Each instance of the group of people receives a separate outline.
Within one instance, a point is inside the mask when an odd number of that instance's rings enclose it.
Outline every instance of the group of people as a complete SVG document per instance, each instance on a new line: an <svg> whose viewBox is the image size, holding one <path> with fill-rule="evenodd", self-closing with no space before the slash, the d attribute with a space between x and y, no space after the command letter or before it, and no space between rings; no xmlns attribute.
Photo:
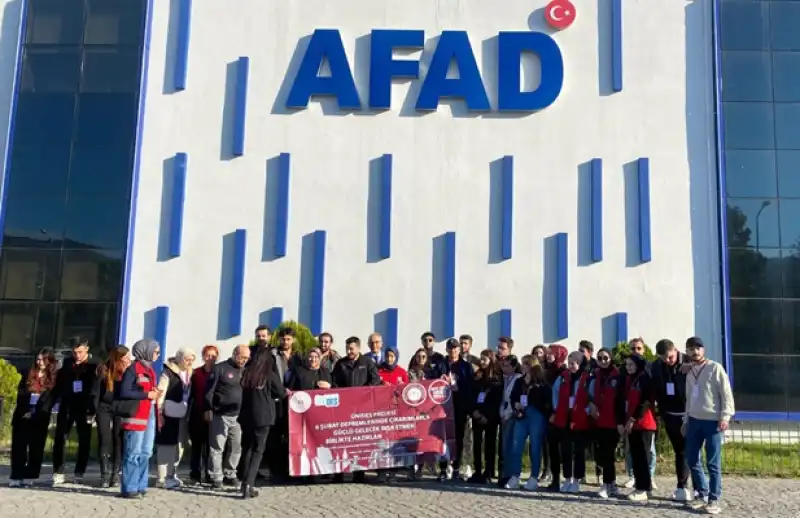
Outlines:
<svg viewBox="0 0 800 518"><path fill-rule="evenodd" d="M288 399L294 391L406 383L426 379L446 379L451 387L455 430L455 451L439 460L439 481L464 478L473 483L497 483L504 488L535 490L542 484L549 490L575 494L586 476L586 453L593 455L601 487L597 496L605 499L618 494L615 464L617 447L623 441L631 470L629 500L646 501L654 486L654 436L661 423L674 450L677 485L673 498L713 514L720 512L721 482L720 453L723 436L735 411L731 389L723 366L706 358L702 339L688 338L684 356L669 339L658 341L655 362L646 362L644 341L633 339L623 365L615 365L611 349L594 350L592 343L583 340L572 354L563 345L538 345L520 359L513 354L514 341L502 336L495 347L473 355L470 335L446 340L446 356L434 350L436 337L426 332L406 369L400 366L398 349L383 346L383 338L375 332L368 339L369 352L362 355L359 337L347 338L345 356L337 355L330 332L319 335L318 346L302 355L295 351L295 331L281 328L277 347L270 347L271 329L259 325L253 345L236 347L229 359L219 362L219 350L211 344L201 350L202 366L194 368L196 353L184 348L164 362L159 376L153 369L161 351L155 340L141 340L131 347L116 346L101 365L91 361L86 340L72 339L72 356L59 369L53 351L43 350L21 380L13 421L11 486L27 485L39 478L50 416L57 402L59 406L53 452L54 484L64 483L63 448L71 427L76 425L79 441L74 480L80 482L88 464L92 422L96 422L103 487L120 486L123 497L142 498L147 491L149 462L156 445L157 483L168 490L185 484L238 487L244 499L259 495L254 485L264 459L274 484L288 479ZM192 444L189 481L180 481L176 469L188 444ZM462 466L465 439L471 437L474 468ZM521 466L526 444L531 466L530 478L522 485ZM705 445L710 484L706 478L700 452ZM355 472L354 482L364 481L364 472ZM687 490L690 474L694 493ZM378 472L381 481L388 472Z"/></svg>

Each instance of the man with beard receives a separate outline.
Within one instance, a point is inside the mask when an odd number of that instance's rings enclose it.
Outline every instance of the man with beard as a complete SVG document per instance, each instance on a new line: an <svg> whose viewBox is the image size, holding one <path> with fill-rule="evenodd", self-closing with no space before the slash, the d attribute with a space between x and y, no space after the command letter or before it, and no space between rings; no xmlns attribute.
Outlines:
<svg viewBox="0 0 800 518"><path fill-rule="evenodd" d="M318 344L322 353L321 364L328 372L332 372L335 365L340 359L340 356L333 348L334 339L331 333L327 332L323 332L318 337Z"/></svg>
<svg viewBox="0 0 800 518"><path fill-rule="evenodd" d="M254 332L255 343L250 346L250 355L251 361L253 360L260 349L268 348L271 337L271 331L269 327L265 325L259 325Z"/></svg>
<svg viewBox="0 0 800 518"><path fill-rule="evenodd" d="M269 433L267 441L268 462L270 474L270 482L274 484L284 483L289 478L288 449L288 399L275 399L275 422ZM302 365L303 361L301 356L293 350L296 334L293 328L287 327L280 330L278 347L272 350L275 361L275 369L279 378L286 387L290 384L290 377L295 367Z"/></svg>

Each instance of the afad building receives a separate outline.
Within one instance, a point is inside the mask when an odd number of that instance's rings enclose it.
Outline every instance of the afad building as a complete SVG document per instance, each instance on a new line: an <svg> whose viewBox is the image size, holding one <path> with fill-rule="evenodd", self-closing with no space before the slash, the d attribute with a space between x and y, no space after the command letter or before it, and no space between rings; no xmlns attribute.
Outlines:
<svg viewBox="0 0 800 518"><path fill-rule="evenodd" d="M513 335L519 350L557 341L576 349L580 338L605 346L638 335L651 344L666 336L682 346L687 336L702 335L710 357L724 363L733 379L740 419L787 420L800 414L800 253L800 2L731 0L507 0L500 3L441 0L307 0L291 2L180 0L0 0L0 120L4 120L0 269L0 355L19 357L83 333L96 348L155 336L169 351L217 342L227 355L232 345L248 341L256 324L292 319L334 334L340 352L347 336L380 331L406 362L428 329L440 339L469 332L481 349L501 335Z"/></svg>

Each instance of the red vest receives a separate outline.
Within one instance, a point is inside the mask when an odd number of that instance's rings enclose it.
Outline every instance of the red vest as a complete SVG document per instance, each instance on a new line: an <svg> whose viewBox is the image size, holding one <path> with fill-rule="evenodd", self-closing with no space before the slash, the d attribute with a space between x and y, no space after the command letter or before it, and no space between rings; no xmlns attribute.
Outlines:
<svg viewBox="0 0 800 518"><path fill-rule="evenodd" d="M610 429L616 429L617 425L616 414L616 398L619 380L619 370L613 366L609 373L599 368L595 370L594 398L594 402L599 414L595 422L597 428Z"/></svg>
<svg viewBox="0 0 800 518"><path fill-rule="evenodd" d="M123 430L134 431L145 431L150 417L153 402L148 399L143 399L139 403L135 414L131 417L126 417L121 419L121 426ZM140 362L136 361L133 365L136 376L136 382L145 394L155 389L157 385L155 371L150 367L146 367Z"/></svg>
<svg viewBox="0 0 800 518"><path fill-rule="evenodd" d="M640 403L642 398L642 393L639 384L640 375L633 380L630 376L626 377L625 385L626 395L626 419L630 420L634 411ZM650 405L639 420L635 422L633 428L636 430L653 431L657 431L657 424L652 409L652 405Z"/></svg>
<svg viewBox="0 0 800 518"><path fill-rule="evenodd" d="M566 428L568 423L571 430L586 430L590 428L590 421L587 413L587 409L589 401L588 386L589 374L585 372L580 376L574 397L573 409L570 409L571 377L571 373L566 369L561 375L561 381L559 389L557 406L553 425L558 428Z"/></svg>

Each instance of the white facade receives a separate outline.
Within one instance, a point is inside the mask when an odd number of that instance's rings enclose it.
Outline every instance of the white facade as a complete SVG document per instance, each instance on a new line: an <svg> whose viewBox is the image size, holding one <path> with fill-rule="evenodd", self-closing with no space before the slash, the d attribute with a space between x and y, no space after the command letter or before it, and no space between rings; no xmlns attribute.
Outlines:
<svg viewBox="0 0 800 518"><path fill-rule="evenodd" d="M432 239L450 230L457 235L456 332L473 334L478 349L489 339L487 316L504 307L513 310L513 338L525 352L543 340L544 239L562 231L569 234L569 337L561 342L575 349L580 338L610 346L613 334L602 321L615 312L628 312L630 336L643 336L650 345L667 336L682 346L685 337L698 334L707 341L710 356L721 360L721 328L710 2L625 0L623 24L624 90L609 93L607 15L596 10L607 3L576 1L579 16L570 28L554 34L566 62L564 88L554 105L528 116L465 116L458 102L442 104L437 112L421 116L401 109L414 82L397 82L392 89L392 110L379 113L338 113L332 100L315 101L297 114L274 108L293 78L285 78L298 42L318 28L339 28L360 89L370 61L355 42L376 28L424 29L427 43L445 29L467 30L488 88L495 60L482 43L500 31L547 30L541 11L547 1L461 2L453 0L310 0L299 2L193 2L187 89L165 94L174 61L170 48L170 2L153 2L135 227L124 340L128 343L151 332L146 315L157 306L170 306L168 349L214 343L230 346L248 341L262 311L280 305L286 318L298 317L302 236L318 230L327 230L324 328L334 334L339 350L349 334L367 338L375 314L393 306L399 309L399 347L404 362L418 346L420 334L431 327ZM248 230L242 337L218 339L223 236L240 228ZM287 256L273 261L262 261L267 161L283 152L292 154ZM387 152L393 154L392 256L380 262L367 262L369 163ZM513 258L499 263L490 262L490 163L513 154L515 174ZM630 214L626 215L626 164L648 156L651 169L652 262L630 267ZM164 162L180 151L189 155L181 257L159 261L159 246L163 247L162 196ZM227 67L241 56L250 57L245 150L242 157L222 159ZM579 215L583 216L579 167L593 158L603 158L603 261L587 265Z"/></svg>

